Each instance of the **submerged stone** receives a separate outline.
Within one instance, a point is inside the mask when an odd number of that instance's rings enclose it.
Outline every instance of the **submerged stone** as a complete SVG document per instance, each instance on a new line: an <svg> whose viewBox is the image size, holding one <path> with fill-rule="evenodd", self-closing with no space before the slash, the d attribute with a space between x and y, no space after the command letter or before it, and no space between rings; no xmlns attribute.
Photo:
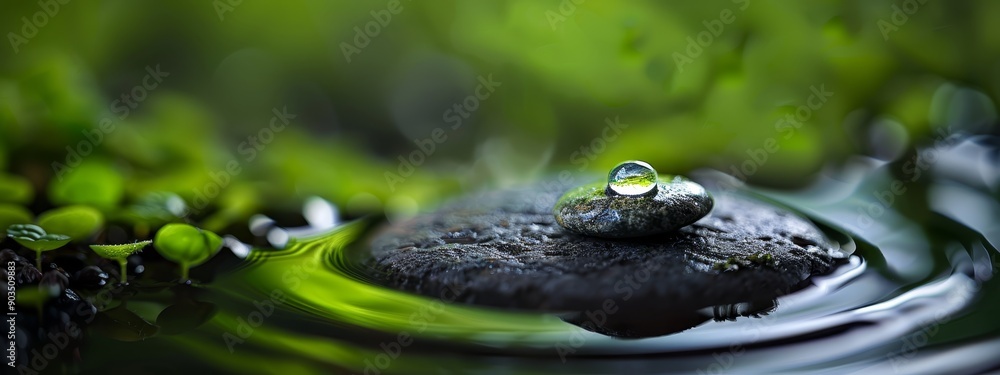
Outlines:
<svg viewBox="0 0 1000 375"><path fill-rule="evenodd" d="M551 210L564 191L533 188L493 192L461 199L436 211L376 231L364 256L374 278L383 285L436 298L460 289L456 302L506 308L565 313L613 309L618 317L630 317L624 321L611 319L593 330L618 332L625 336L645 336L655 320L673 316L689 317L700 309L749 303L766 306L771 299L798 290L809 276L829 272L838 260L850 255L809 221L779 207L739 195L717 193L714 212L693 224L667 234L631 239L609 239L578 235L557 224ZM677 329L671 325L653 331Z"/></svg>
<svg viewBox="0 0 1000 375"><path fill-rule="evenodd" d="M672 176L658 179L648 195L632 196L609 193L613 185L612 180L607 184L597 183L579 187L568 192L556 203L553 211L556 221L565 228L575 233L593 236L611 238L638 237L671 232L695 222L709 213L713 206L713 198L701 185L679 176Z"/></svg>

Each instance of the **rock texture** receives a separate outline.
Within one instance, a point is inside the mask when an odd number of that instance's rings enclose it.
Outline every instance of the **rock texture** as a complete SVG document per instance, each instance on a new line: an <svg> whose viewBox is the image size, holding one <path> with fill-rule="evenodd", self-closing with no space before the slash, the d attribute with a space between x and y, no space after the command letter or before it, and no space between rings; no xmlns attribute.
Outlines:
<svg viewBox="0 0 1000 375"><path fill-rule="evenodd" d="M569 191L558 200L553 211L557 223L574 233L607 238L619 238L638 237L671 232L695 222L705 216L713 209L713 198L701 185L679 176L659 179L655 194L643 196L626 196L606 193L607 183L599 183L583 186Z"/></svg>
<svg viewBox="0 0 1000 375"><path fill-rule="evenodd" d="M735 194L715 192L715 211L693 224L673 233L633 239L603 239L574 234L557 224L551 210L563 192L538 188L495 192L467 197L445 206L434 212L382 229L371 240L366 262L374 278L390 287L434 297L459 289L458 302L506 308L556 312L590 311L608 306L655 311L686 311L756 301L767 301L797 289L809 276L829 272L838 260L848 257L812 223L784 209Z"/></svg>

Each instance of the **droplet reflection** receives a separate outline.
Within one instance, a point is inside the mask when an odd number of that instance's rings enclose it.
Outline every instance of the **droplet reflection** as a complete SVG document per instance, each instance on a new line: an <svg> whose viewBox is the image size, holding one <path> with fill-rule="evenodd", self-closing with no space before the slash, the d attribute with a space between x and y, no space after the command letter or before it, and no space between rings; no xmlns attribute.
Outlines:
<svg viewBox="0 0 1000 375"><path fill-rule="evenodd" d="M620 163L611 170L608 177L608 192L620 195L632 196L645 195L655 190L657 185L657 172L647 163L640 161L633 160Z"/></svg>

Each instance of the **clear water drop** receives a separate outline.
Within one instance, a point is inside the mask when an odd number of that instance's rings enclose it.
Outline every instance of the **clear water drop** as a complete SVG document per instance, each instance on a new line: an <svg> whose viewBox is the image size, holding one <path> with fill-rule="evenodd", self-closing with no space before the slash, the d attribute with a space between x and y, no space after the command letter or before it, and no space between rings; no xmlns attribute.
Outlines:
<svg viewBox="0 0 1000 375"><path fill-rule="evenodd" d="M620 163L611 170L608 177L608 189L609 193L628 196L635 196L648 194L654 191L657 186L657 172L649 164L642 161L633 160Z"/></svg>

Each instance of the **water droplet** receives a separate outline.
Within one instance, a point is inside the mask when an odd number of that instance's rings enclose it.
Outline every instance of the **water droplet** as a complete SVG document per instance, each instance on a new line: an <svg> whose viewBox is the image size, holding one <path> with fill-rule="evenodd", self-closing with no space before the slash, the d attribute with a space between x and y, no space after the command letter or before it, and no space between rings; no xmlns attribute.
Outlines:
<svg viewBox="0 0 1000 375"><path fill-rule="evenodd" d="M608 192L614 194L630 196L644 195L654 191L657 186L657 172L647 163L640 161L633 160L620 163L611 170L608 177Z"/></svg>

